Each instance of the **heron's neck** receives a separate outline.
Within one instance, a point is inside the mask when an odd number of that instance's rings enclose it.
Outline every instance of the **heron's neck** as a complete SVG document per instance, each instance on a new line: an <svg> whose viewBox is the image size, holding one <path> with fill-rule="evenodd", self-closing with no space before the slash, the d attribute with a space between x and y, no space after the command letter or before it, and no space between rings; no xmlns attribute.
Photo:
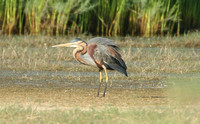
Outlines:
<svg viewBox="0 0 200 124"><path fill-rule="evenodd" d="M87 52L87 44L85 44L78 46L75 50L74 48L73 54L74 58L79 61L79 62L84 63L84 60L79 56L86 54Z"/></svg>

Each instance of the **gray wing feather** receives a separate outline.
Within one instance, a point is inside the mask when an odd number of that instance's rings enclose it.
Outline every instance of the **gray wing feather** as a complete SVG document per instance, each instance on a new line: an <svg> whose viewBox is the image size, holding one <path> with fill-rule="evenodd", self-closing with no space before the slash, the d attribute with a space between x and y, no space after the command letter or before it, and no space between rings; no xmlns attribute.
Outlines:
<svg viewBox="0 0 200 124"><path fill-rule="evenodd" d="M94 53L94 57L96 60L108 62L110 58L110 56L107 51L106 47L102 45L100 45L95 49Z"/></svg>
<svg viewBox="0 0 200 124"><path fill-rule="evenodd" d="M113 40L111 40L107 38L100 37L96 37L91 39L88 41L88 44L93 43L95 43L99 45L109 45L117 47Z"/></svg>
<svg viewBox="0 0 200 124"><path fill-rule="evenodd" d="M87 53L83 55L80 55L80 56L86 63L87 64L91 65L96 67L97 66L93 59L92 59L88 53Z"/></svg>

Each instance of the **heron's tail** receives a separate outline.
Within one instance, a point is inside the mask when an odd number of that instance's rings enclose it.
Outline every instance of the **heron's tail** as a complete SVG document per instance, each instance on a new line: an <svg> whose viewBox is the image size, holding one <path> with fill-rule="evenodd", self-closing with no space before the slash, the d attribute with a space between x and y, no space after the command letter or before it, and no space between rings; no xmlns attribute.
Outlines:
<svg viewBox="0 0 200 124"><path fill-rule="evenodd" d="M116 64L111 64L109 65L110 67L111 68L118 71L119 72L123 74L128 77L128 75L125 68L122 67Z"/></svg>

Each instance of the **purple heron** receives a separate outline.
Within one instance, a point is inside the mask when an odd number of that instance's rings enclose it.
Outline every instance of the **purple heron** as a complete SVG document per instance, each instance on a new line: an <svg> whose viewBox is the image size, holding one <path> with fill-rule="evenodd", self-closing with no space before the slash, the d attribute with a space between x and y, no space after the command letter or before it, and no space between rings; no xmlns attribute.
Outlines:
<svg viewBox="0 0 200 124"><path fill-rule="evenodd" d="M127 67L121 56L118 51L118 48L114 42L115 41L106 38L100 37L96 37L91 39L87 42L84 41L79 38L76 38L69 43L61 44L53 46L51 47L75 47L75 49L73 51L73 55L75 59L81 63L86 65L90 65L98 68L100 73L100 79L99 86L97 92L97 97L99 96L99 92L102 82L103 79L102 74L102 70L104 70L106 79L104 92L103 93L103 97L105 97L105 95L107 87L108 79L107 70L115 70L125 75L126 76L128 76L126 71Z"/></svg>

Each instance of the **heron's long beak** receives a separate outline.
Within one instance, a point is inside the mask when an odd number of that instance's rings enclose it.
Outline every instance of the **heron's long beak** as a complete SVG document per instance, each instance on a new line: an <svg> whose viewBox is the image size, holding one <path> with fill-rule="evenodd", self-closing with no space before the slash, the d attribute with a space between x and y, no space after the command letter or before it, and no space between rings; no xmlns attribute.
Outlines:
<svg viewBox="0 0 200 124"><path fill-rule="evenodd" d="M77 47L77 42L73 42L75 43L68 43L56 45L52 46L53 47Z"/></svg>

